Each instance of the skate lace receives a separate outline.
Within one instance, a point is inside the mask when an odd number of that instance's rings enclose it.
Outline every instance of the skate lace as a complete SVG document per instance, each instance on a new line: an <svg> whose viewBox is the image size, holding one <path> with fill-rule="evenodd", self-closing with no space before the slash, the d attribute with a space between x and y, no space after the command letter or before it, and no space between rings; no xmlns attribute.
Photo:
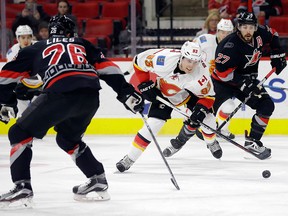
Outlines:
<svg viewBox="0 0 288 216"><path fill-rule="evenodd" d="M249 148L259 152L261 153L265 151L266 147L258 145L256 142L250 141L246 141L246 142L245 146Z"/></svg>
<svg viewBox="0 0 288 216"><path fill-rule="evenodd" d="M130 167L134 162L127 156L125 156L122 160L122 164L126 167Z"/></svg>
<svg viewBox="0 0 288 216"><path fill-rule="evenodd" d="M88 181L78 187L81 189L86 188L90 186L92 180L90 178Z"/></svg>
<svg viewBox="0 0 288 216"><path fill-rule="evenodd" d="M220 144L219 146L218 142L214 142L213 144L209 145L208 146L209 150L212 152L217 152L215 151L220 150Z"/></svg>

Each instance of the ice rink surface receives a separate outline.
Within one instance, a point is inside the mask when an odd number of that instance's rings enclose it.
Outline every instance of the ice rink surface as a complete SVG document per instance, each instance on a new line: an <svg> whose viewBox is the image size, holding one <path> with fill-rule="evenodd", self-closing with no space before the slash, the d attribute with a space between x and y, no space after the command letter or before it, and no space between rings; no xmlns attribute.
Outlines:
<svg viewBox="0 0 288 216"><path fill-rule="evenodd" d="M83 216L166 216L249 216L288 216L288 137L269 136L263 137L263 143L272 149L272 159L261 161L226 141L220 141L223 151L223 156L221 160L214 159L203 142L194 137L176 154L171 158L167 159L169 163L181 190L177 191L170 180L170 175L156 147L153 142L130 170L124 173L117 172L115 164L128 152L133 136L85 136L84 140L90 147L95 155L104 165L109 185L110 201L88 203L73 201L72 186L86 182L86 178L76 167L70 157L58 147L53 136L49 136L41 140L34 141L33 150L34 155L31 166L32 174L32 184L34 191L34 208L21 210L0 210L0 216L62 216L66 215ZM13 187L10 177L9 164L9 155L10 147L7 137L0 136L0 194L5 193ZM156 137L162 149L167 146L171 137ZM267 179L262 178L262 170L271 170L271 177ZM244 138L239 136L235 139L240 143L244 143Z"/></svg>

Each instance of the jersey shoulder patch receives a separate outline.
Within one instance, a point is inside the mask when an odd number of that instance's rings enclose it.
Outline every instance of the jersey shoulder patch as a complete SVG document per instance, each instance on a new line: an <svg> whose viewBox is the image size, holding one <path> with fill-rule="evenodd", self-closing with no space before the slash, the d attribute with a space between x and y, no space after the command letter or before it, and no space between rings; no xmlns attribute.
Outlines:
<svg viewBox="0 0 288 216"><path fill-rule="evenodd" d="M207 39L205 35L199 37L200 43L203 43L207 42Z"/></svg>
<svg viewBox="0 0 288 216"><path fill-rule="evenodd" d="M165 60L166 56L161 55L159 56L158 56L156 61L156 65L163 66L164 66L165 62Z"/></svg>

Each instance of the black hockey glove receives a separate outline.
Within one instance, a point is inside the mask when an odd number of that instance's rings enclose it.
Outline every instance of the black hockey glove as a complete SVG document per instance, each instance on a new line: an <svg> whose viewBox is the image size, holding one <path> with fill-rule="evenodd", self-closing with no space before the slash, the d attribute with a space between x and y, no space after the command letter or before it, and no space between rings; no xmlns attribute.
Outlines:
<svg viewBox="0 0 288 216"><path fill-rule="evenodd" d="M135 114L138 112L142 112L144 109L144 101L142 97L138 92L134 91L129 95L127 95L121 98L118 97L118 100L122 102L124 104L125 108L129 110Z"/></svg>
<svg viewBox="0 0 288 216"><path fill-rule="evenodd" d="M43 82L40 76L38 75L27 78L25 78L21 79L21 82L15 87L14 91L16 95L17 99L24 100L30 100L35 96L39 95L41 93L42 89Z"/></svg>
<svg viewBox="0 0 288 216"><path fill-rule="evenodd" d="M246 96L247 97L251 94L253 93L255 95L259 95L261 93L261 89L263 88L258 88L257 85L257 80L253 79L251 79L247 78L249 79L244 79L240 86L240 91L242 91Z"/></svg>
<svg viewBox="0 0 288 216"><path fill-rule="evenodd" d="M33 100L31 99L35 96L38 96L41 92L42 89L40 88L35 88L37 89L31 88L30 88L26 86L22 83L20 83L15 87L14 91L16 95L16 98L22 100Z"/></svg>
<svg viewBox="0 0 288 216"><path fill-rule="evenodd" d="M270 60L271 58L271 64L272 68L275 67L276 67L276 71L277 72L275 72L278 76L286 66L287 64L286 60L286 56L285 51L281 50L273 50L275 51L271 51Z"/></svg>
<svg viewBox="0 0 288 216"><path fill-rule="evenodd" d="M152 102L157 102L157 100L156 98L159 93L160 96L160 90L157 89L154 82L150 80L151 81L145 82L144 82L138 85L138 88L139 90L142 94L144 98L145 99Z"/></svg>
<svg viewBox="0 0 288 216"><path fill-rule="evenodd" d="M200 104L196 104L193 109L192 112L192 114L190 116L191 124L190 122L191 127L198 128L200 126L200 122L204 122L203 121L206 116L208 112L208 111L207 107L204 106Z"/></svg>
<svg viewBox="0 0 288 216"><path fill-rule="evenodd" d="M4 122L6 125L10 120L10 116L13 116L11 117L16 118L18 111L18 109L16 105L0 105L0 121Z"/></svg>

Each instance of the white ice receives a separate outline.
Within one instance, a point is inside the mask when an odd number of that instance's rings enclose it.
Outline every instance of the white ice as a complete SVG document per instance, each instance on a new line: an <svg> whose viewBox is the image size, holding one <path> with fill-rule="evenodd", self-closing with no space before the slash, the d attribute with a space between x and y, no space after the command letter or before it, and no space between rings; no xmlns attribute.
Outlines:
<svg viewBox="0 0 288 216"><path fill-rule="evenodd" d="M46 216L50 215L99 216L182 216L187 215L192 216L284 216L288 215L288 137L268 136L263 137L264 144L272 149L272 159L261 161L226 141L222 141L223 155L221 160L214 159L202 141L192 138L182 150L167 160L181 189L177 191L170 180L170 175L156 147L153 142L130 170L124 173L117 172L115 164L128 152L133 136L85 136L84 140L90 147L95 155L104 165L109 184L110 201L87 203L73 201L72 186L86 182L86 178L78 169L67 154L58 148L54 136L48 136L41 140L36 140L33 145L33 157L31 168L35 205L33 209L15 210L0 210L0 216ZM9 156L10 146L6 136L0 136L0 193L4 193L13 187L10 177L9 164ZM171 137L156 137L162 149L167 146ZM262 170L271 170L271 177L267 179L262 178ZM239 136L235 138L240 144L244 142L243 136Z"/></svg>

